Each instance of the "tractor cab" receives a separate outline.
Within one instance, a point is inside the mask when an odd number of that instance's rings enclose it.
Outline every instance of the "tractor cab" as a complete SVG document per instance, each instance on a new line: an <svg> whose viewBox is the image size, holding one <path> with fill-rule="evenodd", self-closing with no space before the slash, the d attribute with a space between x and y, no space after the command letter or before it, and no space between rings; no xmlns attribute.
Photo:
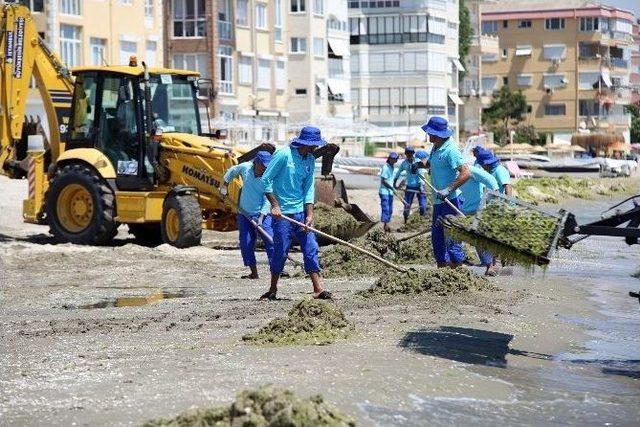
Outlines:
<svg viewBox="0 0 640 427"><path fill-rule="evenodd" d="M96 148L108 158L117 174L116 183L117 190L149 190L156 184L153 165L158 152L151 147L152 137L163 133L180 132L199 135L201 131L197 100L197 72L153 68L149 70L149 89L152 112L145 101L147 89L144 78L144 68L132 62L131 66L86 67L74 69L75 84L70 125L67 133L66 150L77 148Z"/></svg>

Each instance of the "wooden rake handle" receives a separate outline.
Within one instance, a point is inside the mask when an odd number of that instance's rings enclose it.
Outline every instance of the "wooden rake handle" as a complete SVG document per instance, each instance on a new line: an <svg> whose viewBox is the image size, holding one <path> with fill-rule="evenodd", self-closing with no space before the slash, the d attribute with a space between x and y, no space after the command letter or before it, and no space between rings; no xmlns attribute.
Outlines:
<svg viewBox="0 0 640 427"><path fill-rule="evenodd" d="M400 272L406 273L409 271L371 252L350 243L334 236L316 229L312 227L309 227L302 223L284 215L281 217L294 224L309 230L317 234L322 236L335 242L346 246L379 261L384 264Z"/></svg>

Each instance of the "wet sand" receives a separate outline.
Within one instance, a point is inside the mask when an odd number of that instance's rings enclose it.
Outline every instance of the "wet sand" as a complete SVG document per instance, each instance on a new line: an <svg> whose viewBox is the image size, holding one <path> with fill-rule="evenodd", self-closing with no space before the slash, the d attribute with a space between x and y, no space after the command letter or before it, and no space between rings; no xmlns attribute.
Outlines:
<svg viewBox="0 0 640 427"><path fill-rule="evenodd" d="M153 249L136 245L123 227L113 247L88 247L51 244L46 227L21 223L20 209L27 182L0 179L0 352L0 418L9 425L138 425L151 417L172 416L191 407L226 404L241 389L271 383L287 387L301 395L320 394L357 419L359 425L409 425L469 423L539 424L545 421L579 425L612 423L624 426L640 423L640 381L632 375L603 373L601 364L571 362L565 355L587 353L590 327L580 319L606 319L589 290L606 279L587 277L578 270L565 274L530 274L516 269L513 275L492 279L498 290L443 297L427 296L366 301L354 293L371 285L376 278L326 280L340 307L357 328L355 337L327 346L263 348L243 344L241 337L289 310L294 301L307 297L311 287L305 279L284 279L279 295L286 300L268 303L255 300L267 288L265 254L258 254L262 281L238 280L245 272L238 251L211 248L234 246L236 233L205 233L203 247L180 250L164 245ZM377 216L376 190L350 191L350 198ZM628 248L616 239L607 243L624 251L640 266L639 247ZM583 248L581 254L600 269L597 246ZM560 253L564 263L579 264L571 252ZM640 322L636 313L629 310L629 323ZM160 299L164 291L175 298ZM136 300L115 298L142 297Z"/></svg>

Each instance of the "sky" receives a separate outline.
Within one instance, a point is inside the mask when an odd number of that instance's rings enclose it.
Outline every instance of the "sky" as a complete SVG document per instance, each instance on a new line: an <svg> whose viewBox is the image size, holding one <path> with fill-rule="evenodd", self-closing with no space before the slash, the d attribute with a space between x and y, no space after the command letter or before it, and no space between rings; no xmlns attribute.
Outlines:
<svg viewBox="0 0 640 427"><path fill-rule="evenodd" d="M640 18L640 0L601 0L601 3L604 4L617 7L624 9L633 11L636 17L636 18Z"/></svg>

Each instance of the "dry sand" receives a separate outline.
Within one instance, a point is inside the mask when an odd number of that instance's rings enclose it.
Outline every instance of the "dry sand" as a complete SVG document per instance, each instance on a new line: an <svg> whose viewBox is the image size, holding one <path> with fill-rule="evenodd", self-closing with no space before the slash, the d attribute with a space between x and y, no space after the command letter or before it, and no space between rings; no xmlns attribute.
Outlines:
<svg viewBox="0 0 640 427"><path fill-rule="evenodd" d="M443 297L426 296L369 301L354 295L372 284L376 278L326 280L339 306L356 326L356 336L332 345L266 348L244 344L240 337L265 325L274 317L284 315L297 300L307 297L311 287L305 278L282 280L280 296L286 300L260 303L255 299L267 288L265 254L259 254L261 281L237 279L245 271L238 251L210 249L234 245L236 233L204 233L204 246L180 250L164 245L153 249L134 244L123 226L113 247L88 247L50 244L46 227L23 224L20 215L21 201L26 193L26 181L10 181L0 176L0 401L0 425L138 425L151 418L173 416L191 407L227 404L240 390L270 383L294 390L300 397L319 393L364 425L413 424L409 420L392 414L415 411L416 399L462 399L507 402L540 398L536 372L557 366L551 355L579 349L585 341L584 328L566 318L593 316L593 305L586 297L586 289L571 282L520 273L491 280L500 290ZM144 296L156 302L136 307L79 308L116 297ZM377 213L374 191L353 191L350 198ZM183 298L159 300L159 292L182 293ZM637 386L632 379L620 377L621 387ZM374 412L372 408L387 407L390 419ZM640 420L625 412L629 425ZM616 396L615 404L630 405ZM607 391L597 398L608 399Z"/></svg>

